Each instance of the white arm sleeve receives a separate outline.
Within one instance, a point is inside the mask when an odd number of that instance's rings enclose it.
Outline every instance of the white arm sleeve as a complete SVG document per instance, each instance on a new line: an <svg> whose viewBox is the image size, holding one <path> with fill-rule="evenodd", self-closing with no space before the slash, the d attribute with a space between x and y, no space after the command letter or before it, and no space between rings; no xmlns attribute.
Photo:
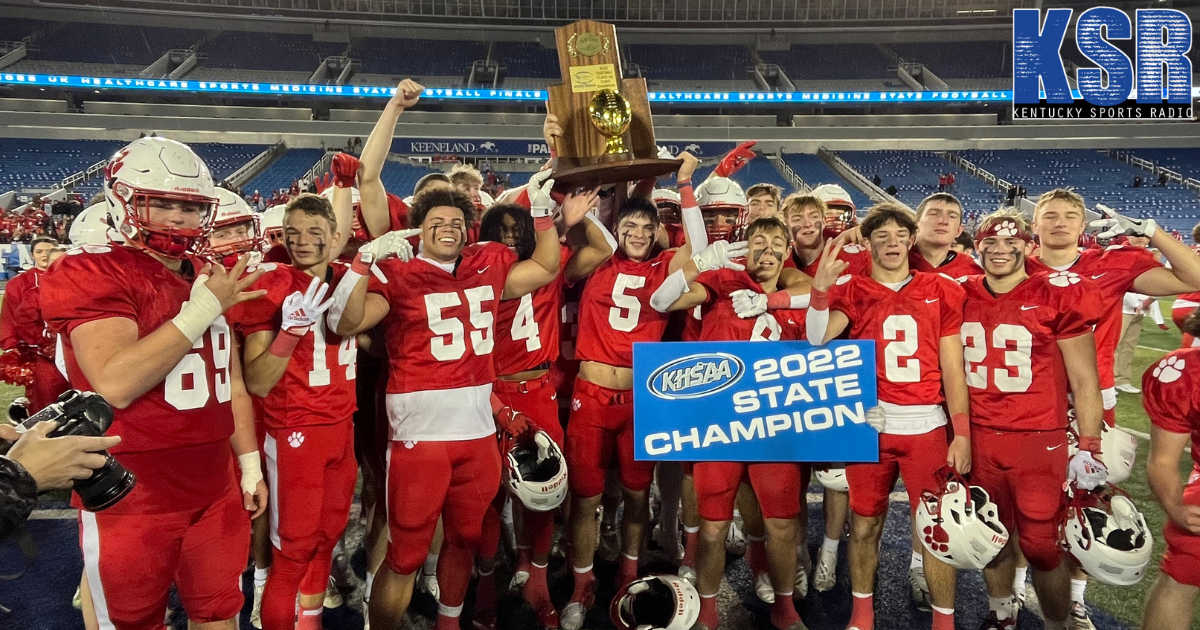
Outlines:
<svg viewBox="0 0 1200 630"><path fill-rule="evenodd" d="M809 308L806 314L806 339L813 345L823 345L825 341L825 335L828 327L829 319L829 310L820 310Z"/></svg>
<svg viewBox="0 0 1200 630"><path fill-rule="evenodd" d="M659 312L666 313L668 308L685 293L688 291L688 284L683 270L679 269L667 277L662 284L652 295L650 299L650 306Z"/></svg>
<svg viewBox="0 0 1200 630"><path fill-rule="evenodd" d="M597 215L589 211L584 217L600 229L612 251L616 251L618 247L617 241L608 228L606 228Z"/></svg>
<svg viewBox="0 0 1200 630"><path fill-rule="evenodd" d="M702 251L708 247L707 234L705 229L704 220L698 206L681 208L682 223L689 243L694 254Z"/></svg>
<svg viewBox="0 0 1200 630"><path fill-rule="evenodd" d="M790 296L790 309L808 309L810 302L810 294L804 294L797 296Z"/></svg>
<svg viewBox="0 0 1200 630"><path fill-rule="evenodd" d="M326 327L331 331L335 331L340 321L349 298L358 283L364 276L352 270L347 270L331 297L332 303L325 317L326 321ZM371 269L375 269L374 264Z"/></svg>

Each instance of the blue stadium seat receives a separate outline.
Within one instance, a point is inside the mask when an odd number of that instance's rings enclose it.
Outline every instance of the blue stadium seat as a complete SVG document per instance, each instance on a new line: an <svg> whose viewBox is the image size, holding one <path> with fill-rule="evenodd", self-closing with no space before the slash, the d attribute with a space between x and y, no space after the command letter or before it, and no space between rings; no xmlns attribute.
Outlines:
<svg viewBox="0 0 1200 630"><path fill-rule="evenodd" d="M1195 178L1200 179L1200 149L1136 149L1129 151L1135 156L1149 161L1158 166L1164 167L1179 173L1186 178ZM1172 182L1171 186L1179 185Z"/></svg>
<svg viewBox="0 0 1200 630"><path fill-rule="evenodd" d="M912 43L902 44L890 44L890 48L907 61L919 62L930 68L941 79L1012 77L1012 58L1011 43L1006 41L981 42Z"/></svg>
<svg viewBox="0 0 1200 630"><path fill-rule="evenodd" d="M223 180L268 148L266 145L230 144L217 144L200 143L189 145L207 164L215 181Z"/></svg>
<svg viewBox="0 0 1200 630"><path fill-rule="evenodd" d="M315 41L308 35L269 34L252 32L226 31L209 41L200 50L209 56L204 66L215 68L278 70L314 72L324 57L343 55L347 47L344 43Z"/></svg>
<svg viewBox="0 0 1200 630"><path fill-rule="evenodd" d="M492 51L492 58L506 66L506 77L535 78L548 78L557 79L561 77L556 50L548 49L536 42L496 42Z"/></svg>
<svg viewBox="0 0 1200 630"><path fill-rule="evenodd" d="M473 61L483 59L487 56L486 46L482 41L395 39L366 38L356 42L350 55L362 62L361 71L367 73L413 76L461 76L467 73Z"/></svg>
<svg viewBox="0 0 1200 630"><path fill-rule="evenodd" d="M788 51L760 51L759 55L765 62L774 63L782 67L792 81L810 80L840 80L895 79L895 74L888 71L890 62L875 46L868 44L839 44L835 45L793 45Z"/></svg>
<svg viewBox="0 0 1200 630"><path fill-rule="evenodd" d="M0 138L0 191L32 189L47 189L71 175L86 170L89 166L107 159L126 143L118 141L92 140L56 140ZM93 188L100 183L96 179L91 187L85 186L80 188Z"/></svg>
<svg viewBox="0 0 1200 630"><path fill-rule="evenodd" d="M311 169L324 154L324 149L291 149L275 161L266 169L242 187L248 194L256 190L266 196L270 196L271 191L289 188L294 181L300 178Z"/></svg>
<svg viewBox="0 0 1200 630"><path fill-rule="evenodd" d="M37 51L30 54L30 59L89 63L104 63L145 66L154 62L168 50L176 48L189 48L203 37L204 32L199 30L160 28L147 28L123 25L71 23L36 40Z"/></svg>
<svg viewBox="0 0 1200 630"><path fill-rule="evenodd" d="M735 45L687 46L648 44L627 45L622 60L626 63L637 63L643 76L649 79L676 80L738 80L746 78L746 67L754 65L755 61L748 47Z"/></svg>
<svg viewBox="0 0 1200 630"><path fill-rule="evenodd" d="M785 161L804 182L813 187L829 183L837 184L843 187L850 195L851 199L859 210L864 210L871 205L870 199L856 188L845 181L815 155L803 153L789 154L783 156Z"/></svg>
<svg viewBox="0 0 1200 630"><path fill-rule="evenodd" d="M931 151L909 151L887 150L866 152L838 152L839 156L868 179L878 174L881 179L881 187L885 189L890 185L895 185L898 191L896 197L915 209L922 199L937 191L939 174L953 172L956 180L951 192L964 204L964 218L970 219L996 210L1004 198L1004 194L965 172Z"/></svg>

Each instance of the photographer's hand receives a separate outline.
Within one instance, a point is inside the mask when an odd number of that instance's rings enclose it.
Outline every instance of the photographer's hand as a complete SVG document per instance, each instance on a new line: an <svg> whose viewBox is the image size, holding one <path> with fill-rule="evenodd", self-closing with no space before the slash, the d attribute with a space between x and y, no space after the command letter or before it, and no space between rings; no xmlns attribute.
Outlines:
<svg viewBox="0 0 1200 630"><path fill-rule="evenodd" d="M14 436L18 437L7 456L21 464L35 480L39 491L71 487L73 481L90 478L94 469L104 466L105 457L95 452L109 449L119 444L120 438L116 436L91 437L71 436L51 438L47 435L57 427L56 421L40 422L32 429L20 435L9 427L0 432L0 438L11 440Z"/></svg>

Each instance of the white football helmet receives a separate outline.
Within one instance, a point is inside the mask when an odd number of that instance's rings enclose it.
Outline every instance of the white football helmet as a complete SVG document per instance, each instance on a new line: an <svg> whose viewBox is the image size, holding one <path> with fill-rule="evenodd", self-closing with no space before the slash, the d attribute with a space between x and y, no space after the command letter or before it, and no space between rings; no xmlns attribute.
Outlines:
<svg viewBox="0 0 1200 630"><path fill-rule="evenodd" d="M260 219L265 248L269 248L276 244L282 244L283 240L283 227L286 205L280 204L269 208L262 213Z"/></svg>
<svg viewBox="0 0 1200 630"><path fill-rule="evenodd" d="M483 190L479 190L478 192L480 199L480 204L484 210L488 208L495 204L495 200L490 194Z"/></svg>
<svg viewBox="0 0 1200 630"><path fill-rule="evenodd" d="M72 245L107 245L112 240L120 241L119 236L109 223L109 207L107 201L90 206L76 216L71 225L68 235L69 240Z"/></svg>
<svg viewBox="0 0 1200 630"><path fill-rule="evenodd" d="M615 595L610 606L610 615L612 622L618 630L688 630L697 622L700 611L700 600L697 590L686 579L673 575L656 575L636 580L622 587Z"/></svg>
<svg viewBox="0 0 1200 630"><path fill-rule="evenodd" d="M917 529L923 545L931 553L956 569L982 569L995 558L1008 542L1009 533L999 519L998 508L983 488L968 485L962 476L954 474L943 483L938 493L925 492L917 507L914 525Z"/></svg>
<svg viewBox="0 0 1200 630"><path fill-rule="evenodd" d="M568 491L568 474L564 456L559 447L546 432L538 430L531 435L516 437L511 444L506 444L503 480L506 487L527 508L534 511L545 512L557 509L565 499Z"/></svg>
<svg viewBox="0 0 1200 630"><path fill-rule="evenodd" d="M186 145L161 137L145 137L134 141L113 155L105 168L103 189L115 227L128 243L164 256L175 258L197 253L203 248L214 218L218 201L210 172L204 162ZM154 222L150 219L150 199L165 199L200 205L200 220L196 227L183 228Z"/></svg>
<svg viewBox="0 0 1200 630"><path fill-rule="evenodd" d="M812 189L809 194L822 200L826 205L829 211L825 218L825 227L823 231L824 238L832 238L858 223L855 215L856 207L851 197L844 188L837 184L822 184Z"/></svg>
<svg viewBox="0 0 1200 630"><path fill-rule="evenodd" d="M849 488L844 465L835 466L830 465L822 468L814 468L814 475L817 481L823 486L828 489L844 493L849 493Z"/></svg>
<svg viewBox="0 0 1200 630"><path fill-rule="evenodd" d="M259 215L237 194L219 187L215 190L220 201L209 238L209 251L217 256L226 267L232 267L241 254L261 250L262 238ZM219 243L213 243L217 231L244 223L246 227L246 238L232 238Z"/></svg>
<svg viewBox="0 0 1200 630"><path fill-rule="evenodd" d="M666 225L676 225L681 223L681 198L678 192L673 190L660 188L653 191L651 197L652 201L658 209L659 213L660 222Z"/></svg>
<svg viewBox="0 0 1200 630"><path fill-rule="evenodd" d="M717 176L713 176L701 183L695 191L697 202L703 214L736 212L737 216L733 225L715 225L706 220L706 228L710 243L720 240L732 240L735 232L745 226L747 211L747 198L741 186L731 179Z"/></svg>
<svg viewBox="0 0 1200 630"><path fill-rule="evenodd" d="M1151 559L1153 543L1153 536L1143 516L1128 497L1111 486L1102 486L1091 492L1080 490L1072 485L1068 491L1069 501L1065 521L1062 525L1062 536L1066 550L1074 557L1089 576L1103 583L1115 586L1127 586L1135 584L1141 580Z"/></svg>

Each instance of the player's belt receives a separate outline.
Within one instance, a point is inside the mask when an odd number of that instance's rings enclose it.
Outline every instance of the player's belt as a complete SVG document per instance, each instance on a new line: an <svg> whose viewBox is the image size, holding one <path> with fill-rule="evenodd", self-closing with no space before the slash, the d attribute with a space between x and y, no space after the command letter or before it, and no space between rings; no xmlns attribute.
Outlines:
<svg viewBox="0 0 1200 630"><path fill-rule="evenodd" d="M547 372L538 378L524 381L513 381L498 379L494 386L495 390L506 393L512 393L527 394L541 389L545 387L551 386L551 373ZM545 363L545 367L539 366L531 369L549 369L549 363Z"/></svg>
<svg viewBox="0 0 1200 630"><path fill-rule="evenodd" d="M575 384L574 391L577 393L582 393L599 400L610 406L628 404L632 403L632 390L619 390L603 387L581 378L577 378Z"/></svg>

